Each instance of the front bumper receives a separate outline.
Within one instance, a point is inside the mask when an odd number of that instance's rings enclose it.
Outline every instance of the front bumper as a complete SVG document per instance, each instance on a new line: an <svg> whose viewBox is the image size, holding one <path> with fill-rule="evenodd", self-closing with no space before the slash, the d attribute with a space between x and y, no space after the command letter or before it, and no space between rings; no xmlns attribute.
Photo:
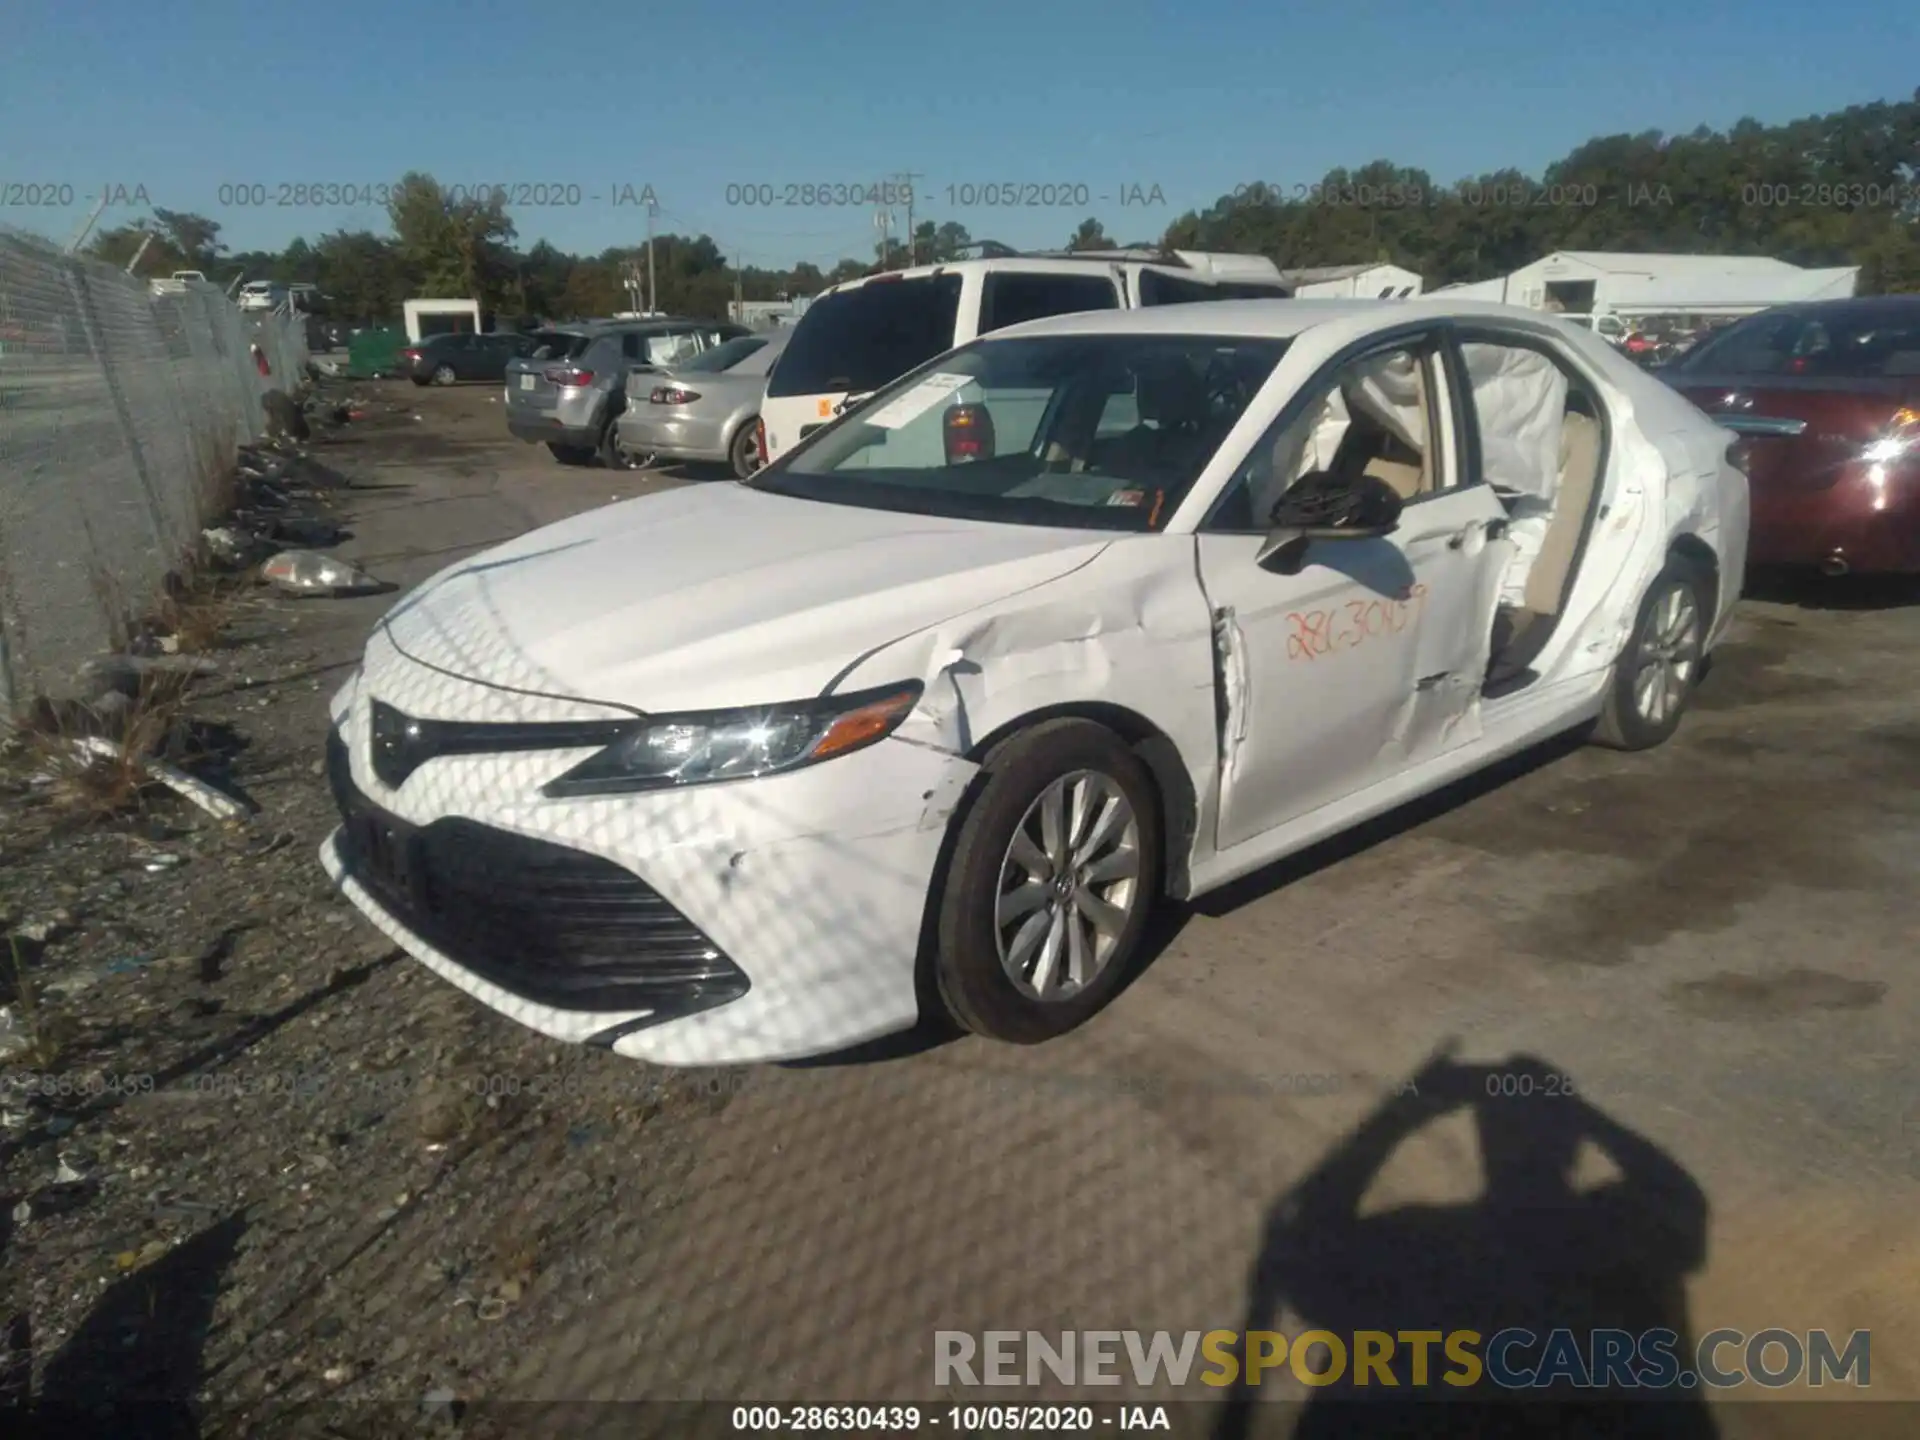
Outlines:
<svg viewBox="0 0 1920 1440"><path fill-rule="evenodd" d="M581 750L444 757L429 761L395 791L380 784L368 763L368 713L373 692L364 676L344 714L333 760L344 805L362 804L404 838L439 827L439 865L425 864L425 904L398 888L348 821L322 845L322 863L354 904L401 947L483 1003L556 1039L605 1044L621 1054L666 1065L752 1064L828 1053L913 1026L919 1015L915 960L947 815L976 767L945 752L896 740L788 775L640 795L549 801L538 787L582 758ZM405 713L488 720L486 687L462 687L480 706L421 706L423 687L451 699L447 676L421 670L380 695ZM527 697L513 696L523 720Z"/></svg>
<svg viewBox="0 0 1920 1440"><path fill-rule="evenodd" d="M1818 566L1838 560L1854 573L1920 573L1920 461L1900 464L1850 463L1839 470L1830 484L1805 488L1756 483L1752 488L1749 564L1761 566Z"/></svg>
<svg viewBox="0 0 1920 1440"><path fill-rule="evenodd" d="M679 460L719 462L728 460L727 441L718 422L686 418L655 418L628 410L617 423L622 444L631 451L648 453Z"/></svg>

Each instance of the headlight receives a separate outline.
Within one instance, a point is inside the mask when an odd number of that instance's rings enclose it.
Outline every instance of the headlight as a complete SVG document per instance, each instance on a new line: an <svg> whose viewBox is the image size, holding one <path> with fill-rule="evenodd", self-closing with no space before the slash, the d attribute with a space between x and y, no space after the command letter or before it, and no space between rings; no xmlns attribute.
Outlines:
<svg viewBox="0 0 1920 1440"><path fill-rule="evenodd" d="M866 691L769 706L649 717L621 739L547 784L542 792L551 797L622 793L746 778L795 769L874 744L892 732L912 710L923 690L918 681Z"/></svg>

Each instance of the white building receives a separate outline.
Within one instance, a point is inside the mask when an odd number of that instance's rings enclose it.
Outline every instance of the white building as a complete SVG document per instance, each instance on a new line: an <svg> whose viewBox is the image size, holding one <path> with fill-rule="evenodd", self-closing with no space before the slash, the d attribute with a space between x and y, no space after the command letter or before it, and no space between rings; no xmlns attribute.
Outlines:
<svg viewBox="0 0 1920 1440"><path fill-rule="evenodd" d="M1423 279L1419 274L1391 264L1375 263L1287 269L1279 272L1297 298L1404 298L1422 293Z"/></svg>
<svg viewBox="0 0 1920 1440"><path fill-rule="evenodd" d="M1553 253L1500 279L1446 287L1440 292L1462 299L1481 299L1574 316L1615 316L1624 320L1657 315L1731 319L1782 304L1851 297L1857 287L1858 267L1807 269L1766 257L1568 251Z"/></svg>

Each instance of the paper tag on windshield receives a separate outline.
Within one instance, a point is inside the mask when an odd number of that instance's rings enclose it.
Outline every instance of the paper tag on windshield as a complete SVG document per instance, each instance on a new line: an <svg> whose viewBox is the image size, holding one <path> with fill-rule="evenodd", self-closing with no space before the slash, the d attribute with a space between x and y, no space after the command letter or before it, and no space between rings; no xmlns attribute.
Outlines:
<svg viewBox="0 0 1920 1440"><path fill-rule="evenodd" d="M864 423L889 430L903 427L942 401L951 397L973 381L973 376L937 373L926 377L870 415L863 417Z"/></svg>

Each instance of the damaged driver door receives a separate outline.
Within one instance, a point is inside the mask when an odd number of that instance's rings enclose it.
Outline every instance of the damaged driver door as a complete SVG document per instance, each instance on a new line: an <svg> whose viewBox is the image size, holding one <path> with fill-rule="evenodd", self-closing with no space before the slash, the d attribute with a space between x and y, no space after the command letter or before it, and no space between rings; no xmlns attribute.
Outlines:
<svg viewBox="0 0 1920 1440"><path fill-rule="evenodd" d="M1473 633L1482 609L1490 607L1506 512L1486 487L1465 485L1437 340L1421 334L1338 363L1303 392L1256 445L1197 537L1200 576L1212 609L1222 709L1220 799L1215 843L1221 851L1356 793L1450 747L1480 683L1485 641ZM1274 522L1291 516L1285 500L1307 486L1342 495L1384 494L1393 523L1295 539L1275 552Z"/></svg>

